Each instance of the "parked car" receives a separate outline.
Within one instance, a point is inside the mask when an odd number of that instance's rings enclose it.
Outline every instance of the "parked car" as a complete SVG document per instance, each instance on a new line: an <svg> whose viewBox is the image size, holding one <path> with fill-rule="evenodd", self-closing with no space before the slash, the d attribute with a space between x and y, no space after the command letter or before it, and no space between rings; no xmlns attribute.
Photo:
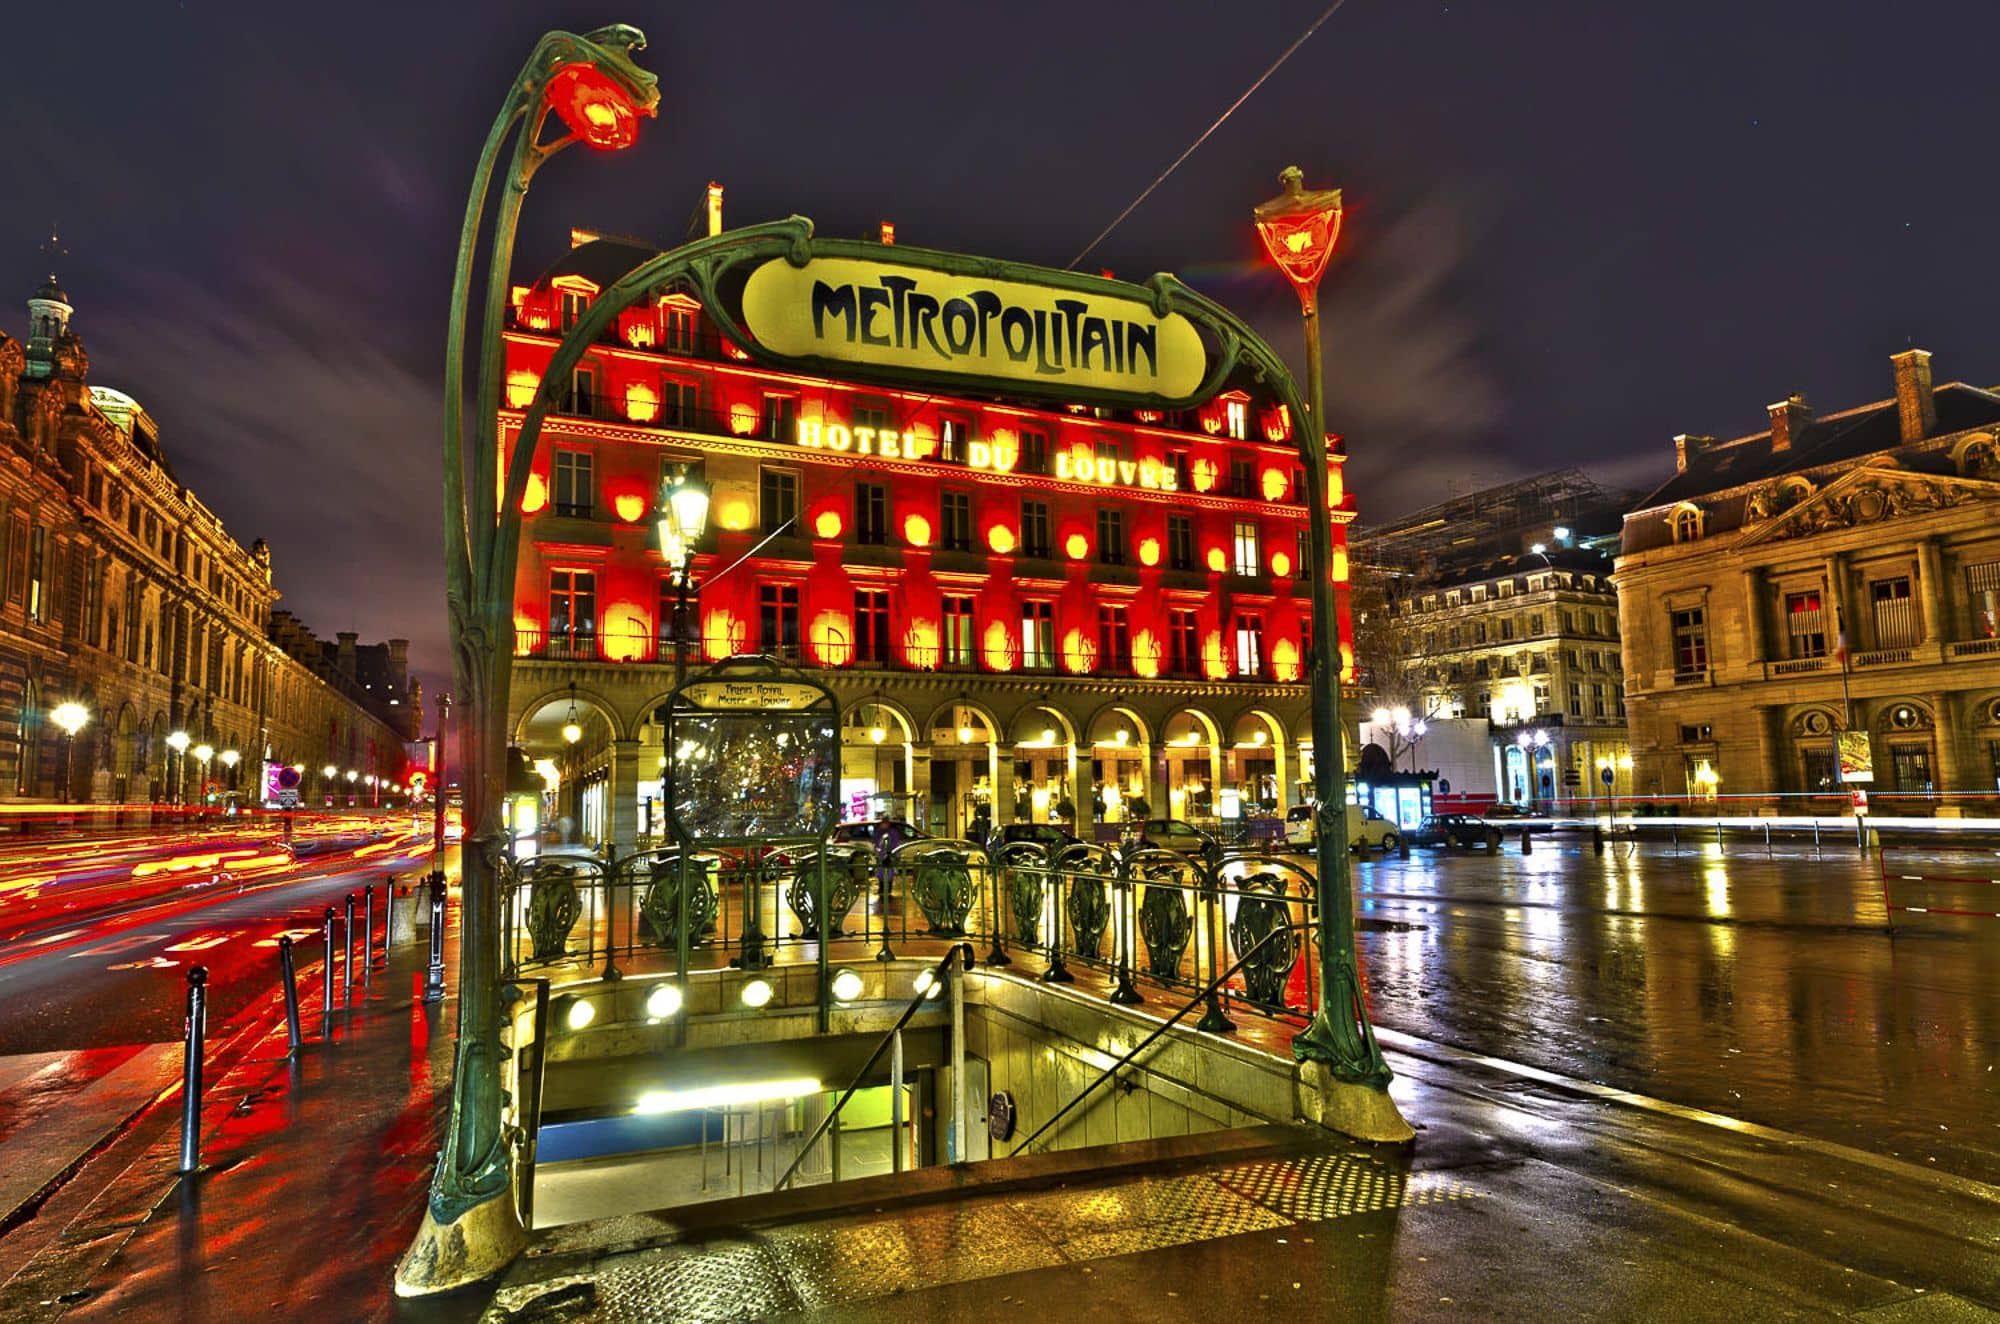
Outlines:
<svg viewBox="0 0 2000 1324"><path fill-rule="evenodd" d="M839 824L830 838L835 842L849 842L862 843L872 846L879 857L885 858L898 847L911 840L927 838L931 835L901 820L867 820Z"/></svg>
<svg viewBox="0 0 2000 1324"><path fill-rule="evenodd" d="M1347 824L1350 850L1374 849L1386 852L1397 849L1401 838L1396 824L1370 807L1349 804L1347 808ZM1284 839L1288 845L1313 846L1316 840L1316 822L1313 806L1299 805L1287 810Z"/></svg>
<svg viewBox="0 0 2000 1324"><path fill-rule="evenodd" d="M1173 851L1196 858L1212 861L1220 857L1220 846L1214 837L1180 820L1155 818L1146 820L1138 833L1142 846Z"/></svg>
<svg viewBox="0 0 2000 1324"><path fill-rule="evenodd" d="M1080 838L1062 827L1054 824L1026 822L1014 822L1003 825L988 842L988 848L996 852L1005 846L1021 842L1031 843L1043 847L1052 853L1080 842Z"/></svg>
<svg viewBox="0 0 2000 1324"><path fill-rule="evenodd" d="M1501 830L1481 817L1454 813L1427 816L1410 836L1411 844L1427 846L1455 846L1466 849L1477 848L1497 849L1501 840Z"/></svg>
<svg viewBox="0 0 2000 1324"><path fill-rule="evenodd" d="M1511 819L1528 817L1527 809L1517 803L1501 801L1488 806L1484 812L1484 816L1489 819Z"/></svg>

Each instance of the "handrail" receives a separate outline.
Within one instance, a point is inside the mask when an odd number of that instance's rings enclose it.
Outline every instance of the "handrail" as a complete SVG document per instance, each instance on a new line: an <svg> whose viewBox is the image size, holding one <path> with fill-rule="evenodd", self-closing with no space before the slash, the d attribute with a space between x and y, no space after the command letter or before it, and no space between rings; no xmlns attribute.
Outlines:
<svg viewBox="0 0 2000 1324"><path fill-rule="evenodd" d="M1121 1058L1105 1069L1040 1127L1010 1153L1009 1157L1018 1156L1065 1116L1100 1085L1130 1063L1196 1007L1216 992L1247 963L1251 956L1279 934L1298 929L1311 929L1309 924L1287 924L1273 928L1248 949L1225 971L1196 993L1170 1018L1160 1025Z"/></svg>
<svg viewBox="0 0 2000 1324"><path fill-rule="evenodd" d="M794 1160L772 1187L774 1193L784 1188L815 1145L826 1132L897 1035L909 1022L937 985L933 982L913 997L896 1022L878 1043L865 1064L856 1074L834 1106L801 1146ZM971 942L958 942L930 969L933 981L945 979L953 961L962 960L964 970L974 969L975 955Z"/></svg>
<svg viewBox="0 0 2000 1324"><path fill-rule="evenodd" d="M523 1227L532 1230L534 1214L534 1182L537 1163L545 1074L550 1002L550 982L546 977L517 981L517 987L524 984L532 987L535 1001L532 1013L532 1056L527 1070L532 1076L532 1086L525 1082L521 1058L528 1055L524 1050L516 1049L515 1088L518 1094L517 1119L521 1137L519 1211Z"/></svg>

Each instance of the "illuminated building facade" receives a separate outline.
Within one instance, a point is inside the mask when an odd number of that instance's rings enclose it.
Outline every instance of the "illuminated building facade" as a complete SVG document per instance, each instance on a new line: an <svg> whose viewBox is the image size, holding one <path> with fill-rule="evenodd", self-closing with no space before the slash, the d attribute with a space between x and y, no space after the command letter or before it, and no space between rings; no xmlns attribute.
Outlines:
<svg viewBox="0 0 2000 1324"><path fill-rule="evenodd" d="M676 646L692 661L765 652L813 670L839 697L846 719L842 811L852 818L899 812L941 833L964 833L974 821L1076 821L1079 836L1126 818L1137 799L1156 817L1223 818L1296 803L1312 757L1302 659L1310 654L1302 472L1289 418L1246 384L1185 415L1026 407L1007 400L888 390L761 368L723 340L690 295L671 288L626 312L580 367L544 429L529 480L515 598L516 654L510 714L516 741L555 780L575 837L631 844L660 834L661 704L671 689ZM503 462L560 336L596 294L656 250L578 232L568 255L511 301L500 434ZM675 585L654 531L663 484L678 471L698 475L712 492L685 635L676 639ZM1344 523L1352 515L1334 459L1335 578L1345 583Z"/></svg>
<svg viewBox="0 0 2000 1324"><path fill-rule="evenodd" d="M397 780L405 768L402 712L413 732L419 697L413 682L377 695L302 663L274 638L271 552L260 539L246 549L175 475L151 415L128 394L88 383L89 358L70 324L74 307L53 275L30 298L28 342L0 338L0 699L0 801L193 802L208 783L254 802L263 757ZM64 702L81 703L89 718L72 740L50 720ZM174 751L166 737L185 731L190 750ZM190 751L205 746L213 756L205 768Z"/></svg>
<svg viewBox="0 0 2000 1324"><path fill-rule="evenodd" d="M1727 442L1692 435L1676 438L1677 472L1626 516L1617 570L1635 773L1640 793L1714 797L1751 796L1792 807L1844 805L1852 789L1907 796L1888 812L1921 812L1944 797L1993 794L2000 785L2000 437L2000 393L1963 383L1933 384L1929 352L1915 348L1892 356L1895 397L1820 416L1797 394L1769 406L1769 429ZM1871 777L1842 781L1841 764L1859 756Z"/></svg>

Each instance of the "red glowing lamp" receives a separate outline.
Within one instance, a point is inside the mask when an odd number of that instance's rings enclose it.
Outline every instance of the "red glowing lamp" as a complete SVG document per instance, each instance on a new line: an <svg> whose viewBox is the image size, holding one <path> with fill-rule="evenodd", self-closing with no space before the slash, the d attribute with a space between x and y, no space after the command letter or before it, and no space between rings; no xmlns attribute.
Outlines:
<svg viewBox="0 0 2000 1324"><path fill-rule="evenodd" d="M636 140L638 116L657 114L657 93L649 100L639 99L624 83L590 62L565 63L548 81L545 96L549 106L571 132L591 146L608 151L628 147Z"/></svg>
<svg viewBox="0 0 2000 1324"><path fill-rule="evenodd" d="M1254 208L1255 225L1267 252L1296 288L1302 299L1309 297L1316 288L1332 252L1339 229L1342 211L1341 193L1338 189L1307 191L1303 189L1303 173L1296 167L1289 167L1280 174L1284 193Z"/></svg>

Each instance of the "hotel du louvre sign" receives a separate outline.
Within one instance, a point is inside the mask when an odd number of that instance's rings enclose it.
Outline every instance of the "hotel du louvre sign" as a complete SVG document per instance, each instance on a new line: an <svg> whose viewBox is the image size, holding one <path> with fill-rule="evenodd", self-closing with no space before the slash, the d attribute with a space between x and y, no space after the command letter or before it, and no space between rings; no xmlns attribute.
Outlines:
<svg viewBox="0 0 2000 1324"><path fill-rule="evenodd" d="M745 329L763 351L785 358L863 367L878 376L945 381L985 381L998 391L1013 389L1045 398L1144 397L1171 404L1189 401L1202 386L1208 357L1201 335L1191 321L1180 313L1157 314L1145 299L1119 293L1111 281L1101 290L972 275L931 265L919 251L906 260L883 257L813 257L799 266L784 257L766 261L751 272L740 299Z"/></svg>

